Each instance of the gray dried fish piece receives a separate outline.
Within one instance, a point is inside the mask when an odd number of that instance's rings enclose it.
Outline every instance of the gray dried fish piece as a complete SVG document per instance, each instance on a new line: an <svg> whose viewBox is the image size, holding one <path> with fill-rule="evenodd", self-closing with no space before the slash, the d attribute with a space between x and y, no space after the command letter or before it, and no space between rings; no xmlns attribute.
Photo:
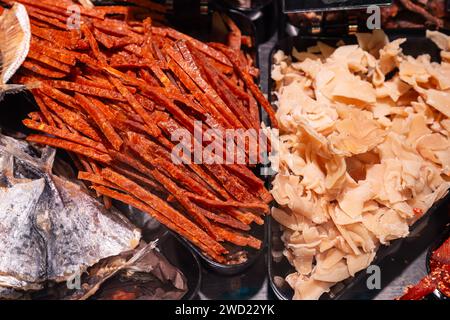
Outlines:
<svg viewBox="0 0 450 320"><path fill-rule="evenodd" d="M41 282L45 279L46 273L46 257L44 249L44 245L42 237L35 231L34 222L34 214L36 205L40 198L45 185L44 179L40 179L32 181L17 184L9 188L0 188L0 286L35 290L41 288Z"/></svg>
<svg viewBox="0 0 450 320"><path fill-rule="evenodd" d="M40 208L37 223L47 247L47 280L65 281L67 277L75 273L82 273L89 267L93 265L103 258L118 255L124 251L133 249L139 244L140 232L117 211L113 208L109 211L105 210L102 204L95 200L77 185L53 175L51 183L58 192L59 198L54 197L51 206L55 210L47 210L48 201L41 204L45 207Z"/></svg>
<svg viewBox="0 0 450 320"><path fill-rule="evenodd" d="M36 290L41 288L46 281L64 281L75 273L80 273L101 260L135 248L139 243L141 236L140 231L129 222L115 209L108 211L77 184L52 174L51 170L55 154L54 150L47 147L43 149L36 148L22 141L0 135L0 299L5 287L20 290Z"/></svg>

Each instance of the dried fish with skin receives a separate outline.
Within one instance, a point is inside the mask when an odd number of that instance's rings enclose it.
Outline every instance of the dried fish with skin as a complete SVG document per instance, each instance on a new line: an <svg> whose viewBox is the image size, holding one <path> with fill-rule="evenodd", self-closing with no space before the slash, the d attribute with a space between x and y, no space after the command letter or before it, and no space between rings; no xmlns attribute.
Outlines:
<svg viewBox="0 0 450 320"><path fill-rule="evenodd" d="M0 289L8 288L25 291L41 289L47 281L62 282L77 273L81 273L102 259L120 254L137 246L141 237L140 232L116 210L106 211L100 203L89 195L78 185L51 173L55 151L49 147L38 149L23 141L0 135L0 201L1 213L0 226L4 233L0 239Z"/></svg>
<svg viewBox="0 0 450 320"><path fill-rule="evenodd" d="M25 60L29 51L31 38L30 25L29 18L25 7L18 3L14 3L12 8L3 10L0 16L0 101L4 94L10 92L15 92L26 89L26 86L20 85L7 84L7 83Z"/></svg>

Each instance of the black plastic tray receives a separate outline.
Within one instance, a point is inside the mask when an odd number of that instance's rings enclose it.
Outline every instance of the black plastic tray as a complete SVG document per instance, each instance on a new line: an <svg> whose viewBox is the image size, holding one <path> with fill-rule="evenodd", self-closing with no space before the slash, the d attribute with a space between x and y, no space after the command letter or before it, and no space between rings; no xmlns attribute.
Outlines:
<svg viewBox="0 0 450 320"><path fill-rule="evenodd" d="M405 238L392 241L390 245L380 247L372 264L381 267L381 288L385 287L396 277L416 258L429 247L432 242L443 232L450 221L447 205L450 201L450 194L447 194L443 199L439 201L418 221L410 229L410 234ZM293 291L283 279L295 270L283 256L280 262L273 261L272 250L280 251L285 247L280 239L281 235L280 225L271 217L269 223L268 246L269 250L268 257L268 274L271 287L276 297L282 300L290 300L293 296ZM321 299L325 300L334 299L370 299L376 296L381 290L367 290L366 281L369 275L363 269L353 277L345 280L332 287L329 293L322 295ZM319 40L334 46L340 39L349 44L356 44L356 38L351 36L336 37L316 36L300 36L298 37L289 37L279 41L273 49L269 57L269 76L268 85L270 94L274 86L270 73L274 54L278 50L282 50L289 55L294 47L299 51L304 50L308 47L316 44ZM439 50L433 42L425 37L425 30L397 30L387 32L390 39L405 37L407 40L402 46L404 53L414 56L427 53L431 55L433 61L440 61ZM275 99L275 95L269 94L269 99L272 103Z"/></svg>
<svg viewBox="0 0 450 320"><path fill-rule="evenodd" d="M186 241L180 239L180 237L171 232L164 226L144 212L118 201L114 200L114 206L127 216L134 224L142 230L142 237L146 242L157 241L157 247L162 254L167 258L169 262L180 270L186 278L188 287L188 292L183 296L182 300L191 300L197 297L201 285L202 277L201 266L196 254L192 251L190 247L186 245Z"/></svg>
<svg viewBox="0 0 450 320"><path fill-rule="evenodd" d="M358 0L336 1L311 0L307 1L289 0L283 0L283 11L286 13L309 12L316 12L344 10L348 10L365 9L370 6L374 5L379 6L387 5L392 3L392 1L378 0Z"/></svg>

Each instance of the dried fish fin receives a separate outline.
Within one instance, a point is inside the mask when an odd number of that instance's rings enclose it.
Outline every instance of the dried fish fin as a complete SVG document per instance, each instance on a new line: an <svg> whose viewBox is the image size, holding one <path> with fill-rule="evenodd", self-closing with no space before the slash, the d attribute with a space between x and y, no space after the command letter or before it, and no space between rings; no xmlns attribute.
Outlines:
<svg viewBox="0 0 450 320"><path fill-rule="evenodd" d="M29 50L31 38L30 24L26 9L22 4L15 3L11 9L6 9L0 17L0 44L0 51L1 55L0 64L0 75L1 73L0 83L5 84L19 68L22 63L24 62Z"/></svg>

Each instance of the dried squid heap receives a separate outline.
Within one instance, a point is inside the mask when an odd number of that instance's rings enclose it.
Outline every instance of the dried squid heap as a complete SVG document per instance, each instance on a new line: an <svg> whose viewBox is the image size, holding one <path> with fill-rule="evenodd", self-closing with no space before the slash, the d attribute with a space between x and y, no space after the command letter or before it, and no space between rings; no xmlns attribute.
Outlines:
<svg viewBox="0 0 450 320"><path fill-rule="evenodd" d="M213 129L223 132L228 129L245 132L251 130L254 137L259 133L260 124L258 103L265 108L275 126L276 122L274 112L254 81L259 72L253 65L252 59L241 50L241 45L250 42L226 16L224 21L230 30L228 45L217 43L204 43L161 24L152 13L159 7L140 7L147 1L132 1L139 5L135 7L112 6L106 7L80 8L81 19L78 28L69 24L70 16L66 9L73 1L45 0L41 1L19 0L29 11L32 35L30 51L17 76L17 81L24 84L37 83L39 87L32 91L40 110L32 113L23 122L25 126L41 133L28 136L28 141L66 150L70 153L79 169L78 177L91 186L108 207L114 198L147 213L173 231L187 239L215 261L234 264L237 250L245 260L246 247L259 249L262 241L248 234L252 224L264 224L263 215L269 211L268 203L273 199L263 183L246 164L210 163L198 157L192 148L214 150L213 155L224 158L225 143L218 141L208 133ZM243 150L245 160L249 158L249 151L238 145L237 137L232 139L233 156ZM175 153L176 147L184 147L191 155ZM199 142L198 133L203 133L204 140ZM181 134L182 141L171 139ZM193 125L201 121L199 130ZM136 16L147 16L143 21Z"/></svg>
<svg viewBox="0 0 450 320"><path fill-rule="evenodd" d="M0 134L0 298L17 298L29 291L41 290L47 282L61 283L77 274L81 274L87 269L101 260L135 248L139 243L141 237L140 232L115 209L105 210L102 204L93 198L78 185L58 176L51 174L55 150L50 148L37 149L24 142Z"/></svg>
<svg viewBox="0 0 450 320"><path fill-rule="evenodd" d="M273 216L284 228L282 239L285 244L284 254L297 270L285 279L295 290L295 299L317 299L333 285L368 267L374 258L378 247L408 235L410 226L416 221L438 200L446 194L450 186L450 81L449 38L437 32L429 32L428 36L441 48L442 63L431 62L430 56L426 54L414 57L403 54L400 46L406 39L399 39L389 42L383 31L376 31L372 34L357 34L358 44L341 46L336 49L320 42L305 52L293 50L291 58L280 51L276 53L272 75L275 80L278 110L276 114L280 129L277 159L271 159L279 165L279 172L275 178L271 192L279 206L272 211Z"/></svg>

